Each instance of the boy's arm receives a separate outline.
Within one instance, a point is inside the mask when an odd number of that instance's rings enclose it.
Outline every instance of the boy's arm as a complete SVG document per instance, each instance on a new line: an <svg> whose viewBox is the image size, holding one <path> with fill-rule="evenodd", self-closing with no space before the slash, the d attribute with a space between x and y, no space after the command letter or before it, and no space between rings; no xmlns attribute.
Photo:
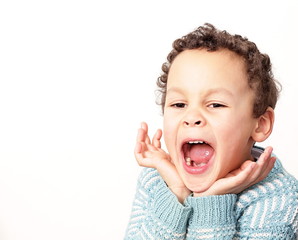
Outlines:
<svg viewBox="0 0 298 240"><path fill-rule="evenodd" d="M132 208L131 216L126 233L125 240L135 240L140 239L144 240L149 239L175 239L180 240L185 239L187 219L188 220L191 209L181 204L173 193L168 188L156 170L151 168L145 168L142 172L139 178L135 197Z"/></svg>
<svg viewBox="0 0 298 240"><path fill-rule="evenodd" d="M277 196L264 199L261 200L252 204L246 209L242 212L242 216L238 220L237 226L236 239L277 240L298 240L297 229L298 220L297 217L297 196L295 201L293 197L294 196L278 195ZM292 204L295 202L295 205Z"/></svg>
<svg viewBox="0 0 298 240"><path fill-rule="evenodd" d="M255 185L242 193L237 200L237 208L236 215L238 219L238 227L241 231L237 231L237 237L241 239L259 239L294 240L298 239L298 182L295 178L285 171L280 161L276 161L274 168L266 179L258 184Z"/></svg>
<svg viewBox="0 0 298 240"><path fill-rule="evenodd" d="M160 140L161 138L161 130L158 130L151 141L148 136L148 125L143 122L138 132L135 154L136 159L139 165L145 167L138 181L137 191L133 205L132 212L125 239L127 240L144 239L175 239L179 240L185 239L186 227L191 208L183 205L184 200L190 193L181 180L175 168L171 162L169 156L161 148Z"/></svg>

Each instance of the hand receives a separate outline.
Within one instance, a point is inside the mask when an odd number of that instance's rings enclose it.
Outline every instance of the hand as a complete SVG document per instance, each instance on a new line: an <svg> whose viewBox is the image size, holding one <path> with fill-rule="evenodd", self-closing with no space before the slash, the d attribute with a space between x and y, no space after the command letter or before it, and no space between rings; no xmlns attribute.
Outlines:
<svg viewBox="0 0 298 240"><path fill-rule="evenodd" d="M139 165L144 167L155 168L160 174L163 179L171 190L177 197L180 202L183 203L186 197L191 193L186 187L179 175L174 164L171 161L170 155L161 149L161 142L162 132L159 128L156 132L151 141L148 135L148 127L146 123L142 123L141 127L138 131L136 146L134 151L136 159Z"/></svg>
<svg viewBox="0 0 298 240"><path fill-rule="evenodd" d="M276 160L276 158L271 156L272 151L272 147L267 147L256 162L248 160L243 163L240 168L235 170L231 172L225 177L216 181L207 191L200 193L194 193L194 196L223 195L224 194L237 194L241 192L251 186L265 179L273 167Z"/></svg>

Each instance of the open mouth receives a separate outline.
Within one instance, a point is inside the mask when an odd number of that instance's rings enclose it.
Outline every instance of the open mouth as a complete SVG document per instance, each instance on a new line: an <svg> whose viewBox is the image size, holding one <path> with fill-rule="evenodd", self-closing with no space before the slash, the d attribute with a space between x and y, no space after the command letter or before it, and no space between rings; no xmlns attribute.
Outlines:
<svg viewBox="0 0 298 240"><path fill-rule="evenodd" d="M186 168L193 168L198 169L206 167L208 164L214 153L214 150L212 146L206 142L202 140L194 140L190 141L186 141L186 142L182 144L182 152L184 157Z"/></svg>

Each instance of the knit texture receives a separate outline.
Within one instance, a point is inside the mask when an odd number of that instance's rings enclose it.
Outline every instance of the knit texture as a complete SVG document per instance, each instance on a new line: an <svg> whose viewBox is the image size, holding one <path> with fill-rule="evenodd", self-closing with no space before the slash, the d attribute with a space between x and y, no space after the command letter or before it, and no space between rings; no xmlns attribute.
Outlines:
<svg viewBox="0 0 298 240"><path fill-rule="evenodd" d="M298 187L297 180L285 171L278 159L274 167L266 179L239 194L231 194L215 196L201 197L195 197L189 196L182 205L167 186L159 174L155 169L147 168L143 169L138 180L136 195L133 203L131 217L126 231L125 240L149 239L156 240L160 239L179 240L185 239L189 240L196 239L256 239L293 240L297 239L298 230Z"/></svg>

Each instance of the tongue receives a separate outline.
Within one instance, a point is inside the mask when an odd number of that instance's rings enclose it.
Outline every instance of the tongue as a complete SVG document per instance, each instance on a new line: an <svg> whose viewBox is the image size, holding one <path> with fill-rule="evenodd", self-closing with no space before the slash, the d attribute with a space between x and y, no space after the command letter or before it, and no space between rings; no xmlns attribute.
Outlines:
<svg viewBox="0 0 298 240"><path fill-rule="evenodd" d="M192 145L189 151L189 155L190 159L196 163L207 163L210 159L212 156L214 151L212 147L210 145L204 144L202 144Z"/></svg>

